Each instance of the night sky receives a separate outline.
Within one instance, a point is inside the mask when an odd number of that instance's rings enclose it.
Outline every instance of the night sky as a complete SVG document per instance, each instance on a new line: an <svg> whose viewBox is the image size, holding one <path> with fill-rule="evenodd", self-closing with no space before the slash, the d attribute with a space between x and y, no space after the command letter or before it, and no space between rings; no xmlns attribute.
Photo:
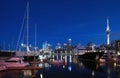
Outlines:
<svg viewBox="0 0 120 78"><path fill-rule="evenodd" d="M18 39L24 16L27 4L27 1L28 1L30 6L29 19L29 44L33 44L31 45L34 46L35 38L35 24L37 24L37 44L40 48L42 47L42 43L46 41L51 44L54 48L56 44L58 42L62 44L67 42L67 41L70 37L72 40L72 44L74 45L80 43L85 46L88 42L92 42L98 45L101 44L106 44L106 31L105 33L106 27L106 20L108 16L109 18L111 33L111 41L118 39L120 39L120 0L6 0L0 0L0 43L1 45L5 44L6 46L11 45L16 46Z"/></svg>

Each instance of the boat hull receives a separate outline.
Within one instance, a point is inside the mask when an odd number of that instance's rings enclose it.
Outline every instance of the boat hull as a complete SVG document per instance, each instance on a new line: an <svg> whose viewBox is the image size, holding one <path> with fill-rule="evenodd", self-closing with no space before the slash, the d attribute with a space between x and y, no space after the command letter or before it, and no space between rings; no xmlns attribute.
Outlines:
<svg viewBox="0 0 120 78"><path fill-rule="evenodd" d="M6 51L0 51L0 57L12 57L16 55L16 52Z"/></svg>
<svg viewBox="0 0 120 78"><path fill-rule="evenodd" d="M93 61L97 61L98 60L103 56L104 52L87 52L84 54L78 55L78 59L81 59Z"/></svg>
<svg viewBox="0 0 120 78"><path fill-rule="evenodd" d="M23 56L25 62L26 61L33 61L38 59L38 56Z"/></svg>

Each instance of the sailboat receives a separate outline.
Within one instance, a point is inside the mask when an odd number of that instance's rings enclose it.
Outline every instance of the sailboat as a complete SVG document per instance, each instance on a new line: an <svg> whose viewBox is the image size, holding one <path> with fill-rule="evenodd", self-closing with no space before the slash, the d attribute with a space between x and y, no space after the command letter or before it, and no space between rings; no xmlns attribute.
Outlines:
<svg viewBox="0 0 120 78"><path fill-rule="evenodd" d="M29 47L29 43L28 38L29 32L28 28L29 30L29 3L27 3L27 23L26 21L27 29L27 38L26 42L27 40L26 47L26 51L27 51L25 55L23 57L25 62L26 61L33 61L38 59L38 56L36 52L36 44L35 47L35 51L30 51ZM22 45L24 45L23 43ZM36 43L36 42L35 41L35 43Z"/></svg>

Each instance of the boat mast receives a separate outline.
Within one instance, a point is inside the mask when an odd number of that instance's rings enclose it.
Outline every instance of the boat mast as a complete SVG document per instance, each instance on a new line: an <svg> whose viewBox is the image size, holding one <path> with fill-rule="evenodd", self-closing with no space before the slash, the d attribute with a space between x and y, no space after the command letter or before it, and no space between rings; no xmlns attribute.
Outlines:
<svg viewBox="0 0 120 78"><path fill-rule="evenodd" d="M27 23L26 21L27 25L27 35L26 33L27 36L27 40L26 38L27 44L26 42L27 51L27 55L29 51L29 45L28 47L29 42L28 40L29 30L29 2L27 2Z"/></svg>
<svg viewBox="0 0 120 78"><path fill-rule="evenodd" d="M37 24L35 24L35 52L37 52L37 45L36 47L37 40L36 42L37 39L36 38L37 32L36 34L37 30Z"/></svg>

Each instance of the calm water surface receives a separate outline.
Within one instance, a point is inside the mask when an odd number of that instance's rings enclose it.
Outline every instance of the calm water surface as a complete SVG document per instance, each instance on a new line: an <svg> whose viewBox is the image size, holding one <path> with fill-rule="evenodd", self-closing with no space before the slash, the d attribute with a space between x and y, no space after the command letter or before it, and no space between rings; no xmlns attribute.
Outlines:
<svg viewBox="0 0 120 78"><path fill-rule="evenodd" d="M0 78L120 78L120 68L119 64L109 62L107 63L96 63L88 61L80 60L79 60L76 58L72 56L58 56L54 56L54 60L57 59L62 60L63 58L64 57L65 59L64 63L60 64L55 64L43 63L45 64L41 63L37 65L40 66L45 66L40 70L8 70L0 72Z"/></svg>

